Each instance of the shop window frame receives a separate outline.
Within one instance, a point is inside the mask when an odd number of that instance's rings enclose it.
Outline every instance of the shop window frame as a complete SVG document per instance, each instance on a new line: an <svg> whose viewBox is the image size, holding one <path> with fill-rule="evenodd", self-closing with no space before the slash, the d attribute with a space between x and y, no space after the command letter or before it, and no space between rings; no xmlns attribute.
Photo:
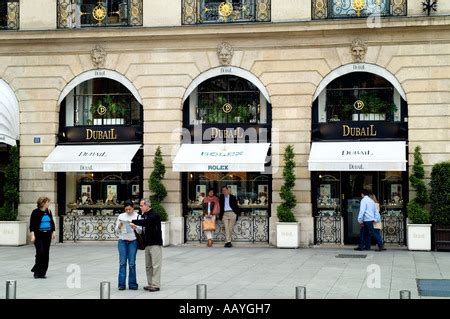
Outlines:
<svg viewBox="0 0 450 319"><path fill-rule="evenodd" d="M1 2L0 7L0 30L19 30L20 24L20 0L7 0Z"/></svg>
<svg viewBox="0 0 450 319"><path fill-rule="evenodd" d="M215 1L201 0L182 0L181 7L182 25L209 24L219 24L244 23L271 22L271 0L219 0Z"/></svg>
<svg viewBox="0 0 450 319"><path fill-rule="evenodd" d="M143 25L143 0L104 0L100 1L94 0L57 0L57 27L61 29L81 28L92 27L135 27Z"/></svg>
<svg viewBox="0 0 450 319"><path fill-rule="evenodd" d="M312 0L311 6L312 12L311 11L312 20L335 19L357 19L361 18L366 19L369 17L374 17L407 16L407 0L329 0ZM382 8L385 10L377 10L377 8ZM338 7L342 8L340 11Z"/></svg>

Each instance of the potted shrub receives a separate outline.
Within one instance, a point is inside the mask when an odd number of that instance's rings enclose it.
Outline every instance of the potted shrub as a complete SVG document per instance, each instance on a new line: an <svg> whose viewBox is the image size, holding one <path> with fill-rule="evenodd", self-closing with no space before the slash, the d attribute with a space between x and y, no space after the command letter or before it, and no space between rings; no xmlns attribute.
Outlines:
<svg viewBox="0 0 450 319"><path fill-rule="evenodd" d="M5 182L3 186L4 196L5 200L4 204L0 209L0 245L12 245L17 246L26 244L27 236L27 221L17 221L19 198L19 152L17 146L13 146L10 150L9 159L5 174Z"/></svg>
<svg viewBox="0 0 450 319"><path fill-rule="evenodd" d="M416 198L409 202L407 208L408 215L407 234L407 245L409 250L422 250L431 251L431 231L430 216L425 207L429 200L425 182L424 181L425 174L422 157L419 146L416 146L414 153L414 163L412 169L412 174L410 177L410 182L412 186L416 191Z"/></svg>
<svg viewBox="0 0 450 319"><path fill-rule="evenodd" d="M450 161L434 164L432 169L430 186L431 186L430 196L431 206L431 219L434 229L434 235L435 249L437 250L441 249L448 250L450 249Z"/></svg>
<svg viewBox="0 0 450 319"><path fill-rule="evenodd" d="M160 147L158 145L153 162L154 169L150 176L149 181L149 189L152 194L150 196L151 205L160 216L162 224L162 228L163 246L168 246L170 243L170 223L168 220L168 215L161 203L167 195L167 191L165 187L161 182L164 177L166 169L164 164Z"/></svg>
<svg viewBox="0 0 450 319"><path fill-rule="evenodd" d="M276 225L277 231L277 248L298 248L300 243L300 223L296 221L293 210L296 206L296 198L292 191L295 184L295 177L294 170L295 166L293 146L289 145L285 148L284 159L285 165L283 171L283 175L284 183L281 188L280 195L282 202L277 208L277 216L279 221Z"/></svg>

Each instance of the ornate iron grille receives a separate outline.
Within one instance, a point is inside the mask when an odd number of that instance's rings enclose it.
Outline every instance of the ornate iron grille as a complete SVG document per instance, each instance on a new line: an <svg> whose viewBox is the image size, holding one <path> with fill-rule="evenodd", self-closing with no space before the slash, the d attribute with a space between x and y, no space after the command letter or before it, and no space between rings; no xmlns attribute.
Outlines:
<svg viewBox="0 0 450 319"><path fill-rule="evenodd" d="M327 243L331 243L342 244L342 239L343 221L342 216L315 216L316 222L316 244Z"/></svg>
<svg viewBox="0 0 450 319"><path fill-rule="evenodd" d="M404 216L402 215L395 216L389 215L382 215L382 234L384 243L388 243L395 244L404 245Z"/></svg>
<svg viewBox="0 0 450 319"><path fill-rule="evenodd" d="M220 23L241 22L265 22L270 21L271 16L270 0L188 0L182 0L182 24Z"/></svg>
<svg viewBox="0 0 450 319"><path fill-rule="evenodd" d="M63 220L63 240L84 241L82 240L91 241L100 241L117 240L118 236L115 232L115 223L118 216L62 216Z"/></svg>
<svg viewBox="0 0 450 319"><path fill-rule="evenodd" d="M269 221L267 216L250 215L248 216L239 217L233 229L232 238L233 241L242 242L268 242ZM201 227L202 216L192 215L188 215L185 217L186 231L186 241L197 241L201 242L207 240ZM225 241L225 235L224 226L221 221L217 221L216 230L213 235L214 240L219 241Z"/></svg>
<svg viewBox="0 0 450 319"><path fill-rule="evenodd" d="M354 18L374 16L405 16L407 13L407 0L312 0L312 17L315 21L316 19L339 18Z"/></svg>
<svg viewBox="0 0 450 319"><path fill-rule="evenodd" d="M2 1L0 4L0 29L13 30L19 30L19 0L9 0L7 1Z"/></svg>
<svg viewBox="0 0 450 319"><path fill-rule="evenodd" d="M101 1L97 0L58 0L58 6L57 10L58 16L58 28L94 27L95 26L142 26L142 0L105 0Z"/></svg>

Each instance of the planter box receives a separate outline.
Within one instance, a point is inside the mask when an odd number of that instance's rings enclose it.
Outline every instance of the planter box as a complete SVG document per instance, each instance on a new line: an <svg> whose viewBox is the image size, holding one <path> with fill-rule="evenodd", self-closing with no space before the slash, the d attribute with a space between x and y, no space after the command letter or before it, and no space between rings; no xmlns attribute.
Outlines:
<svg viewBox="0 0 450 319"><path fill-rule="evenodd" d="M298 248L300 245L300 223L298 222L292 223L288 223L276 222L277 234L277 248Z"/></svg>
<svg viewBox="0 0 450 319"><path fill-rule="evenodd" d="M443 225L437 224L435 225L434 226L434 236L435 250L450 250L450 225Z"/></svg>
<svg viewBox="0 0 450 319"><path fill-rule="evenodd" d="M430 251L431 249L431 224L407 224L407 245L409 250L413 250Z"/></svg>
<svg viewBox="0 0 450 319"><path fill-rule="evenodd" d="M163 243L163 247L169 246L170 244L170 222L161 222L161 227Z"/></svg>
<svg viewBox="0 0 450 319"><path fill-rule="evenodd" d="M27 222L23 221L0 221L0 246L3 245L16 246L25 245L27 241L27 233L28 235L27 226Z"/></svg>

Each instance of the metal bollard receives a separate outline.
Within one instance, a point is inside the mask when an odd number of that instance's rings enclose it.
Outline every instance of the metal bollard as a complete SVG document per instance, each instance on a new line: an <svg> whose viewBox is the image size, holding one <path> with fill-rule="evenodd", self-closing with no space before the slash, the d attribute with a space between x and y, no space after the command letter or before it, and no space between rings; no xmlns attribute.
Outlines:
<svg viewBox="0 0 450 319"><path fill-rule="evenodd" d="M16 284L17 284L16 280L7 280L6 283L6 299L16 299Z"/></svg>
<svg viewBox="0 0 450 319"><path fill-rule="evenodd" d="M296 298L294 299L306 299L306 287L302 286L297 286L296 289Z"/></svg>
<svg viewBox="0 0 450 319"><path fill-rule="evenodd" d="M196 290L197 299L207 299L207 285L205 284L197 284L197 292Z"/></svg>
<svg viewBox="0 0 450 319"><path fill-rule="evenodd" d="M100 283L100 299L110 299L110 282L104 281Z"/></svg>
<svg viewBox="0 0 450 319"><path fill-rule="evenodd" d="M411 299L411 292L408 290L401 290L400 293L400 299Z"/></svg>

